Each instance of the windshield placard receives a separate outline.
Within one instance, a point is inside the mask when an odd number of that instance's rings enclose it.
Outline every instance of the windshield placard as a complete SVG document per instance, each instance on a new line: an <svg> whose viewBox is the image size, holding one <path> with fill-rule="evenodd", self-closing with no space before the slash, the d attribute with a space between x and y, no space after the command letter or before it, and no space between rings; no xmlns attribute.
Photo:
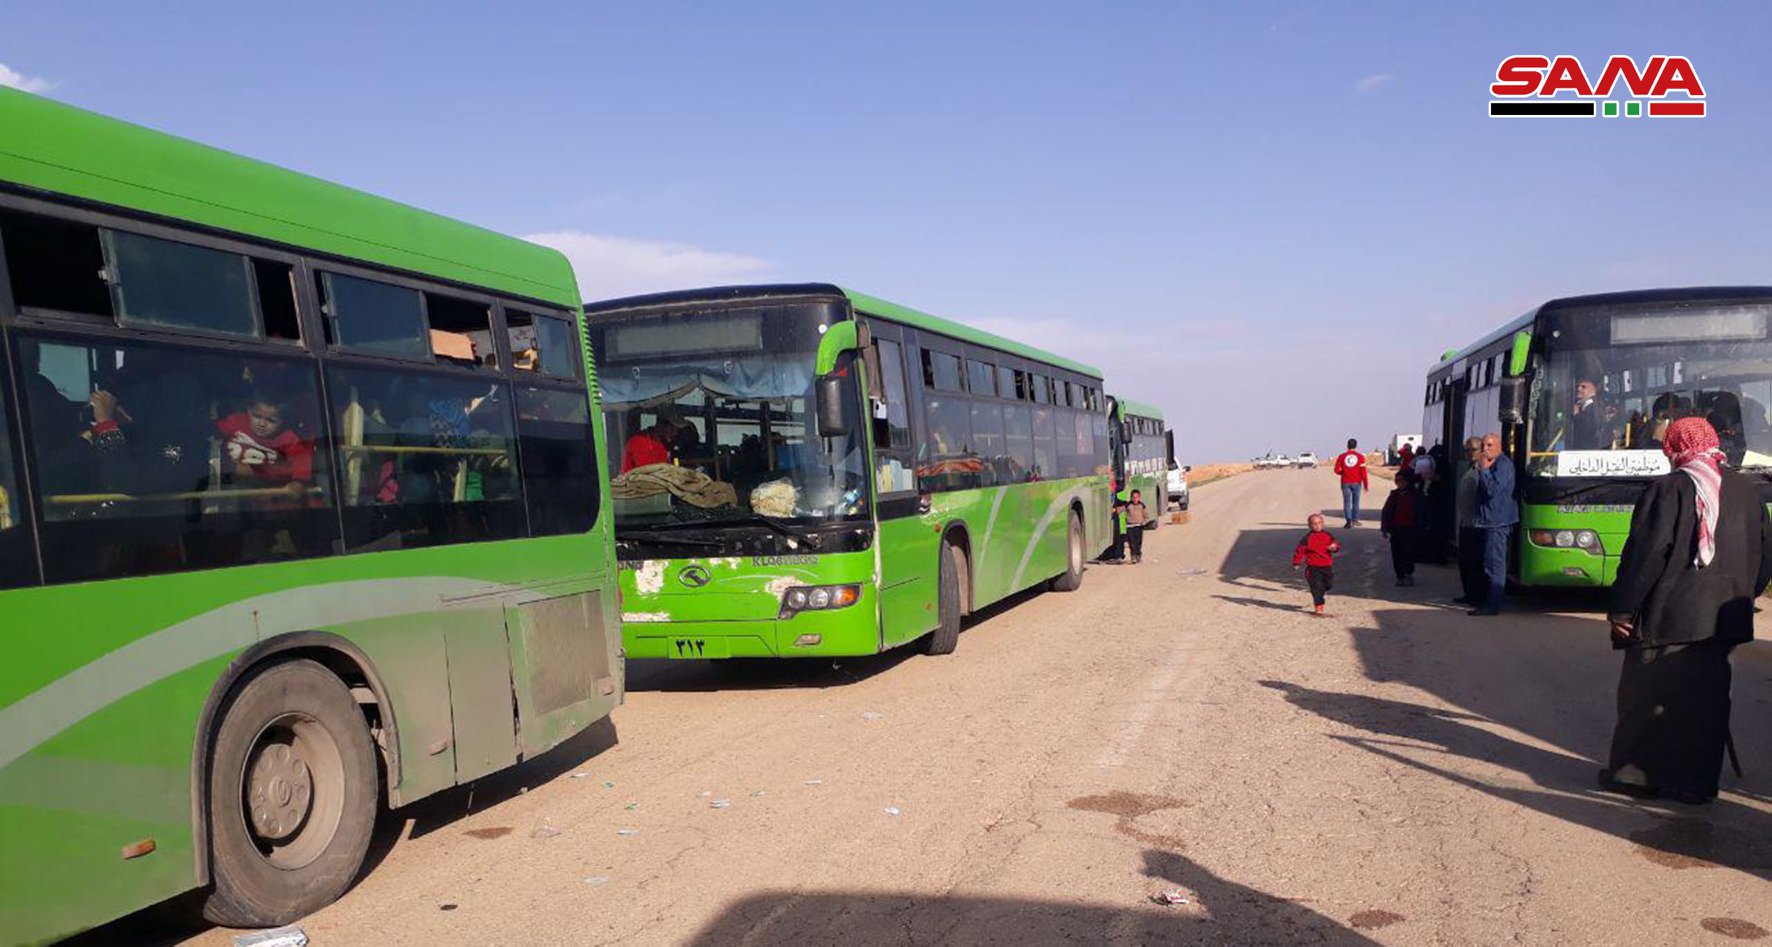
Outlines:
<svg viewBox="0 0 1772 947"><path fill-rule="evenodd" d="M1560 477L1656 477L1670 472L1671 467L1665 454L1658 450L1564 450L1557 455L1556 475Z"/></svg>
<svg viewBox="0 0 1772 947"><path fill-rule="evenodd" d="M1613 345L1664 343L1701 340L1709 342L1760 340L1766 337L1768 307L1760 306L1733 306L1713 310L1614 315L1611 321L1611 341Z"/></svg>
<svg viewBox="0 0 1772 947"><path fill-rule="evenodd" d="M718 352L743 353L763 350L762 319L758 313L728 313L716 318L699 318L677 317L612 324L607 331L607 352L602 355L611 362L667 356Z"/></svg>

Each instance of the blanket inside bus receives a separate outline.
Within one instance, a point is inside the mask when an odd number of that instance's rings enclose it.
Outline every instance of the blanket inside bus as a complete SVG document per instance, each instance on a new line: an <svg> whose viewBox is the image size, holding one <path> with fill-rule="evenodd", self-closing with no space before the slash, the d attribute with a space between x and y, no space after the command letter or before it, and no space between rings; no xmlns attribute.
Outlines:
<svg viewBox="0 0 1772 947"><path fill-rule="evenodd" d="M737 505L736 491L731 484L714 480L696 470L661 463L638 467L611 480L611 495L616 498L637 499L668 493L696 507L707 509Z"/></svg>

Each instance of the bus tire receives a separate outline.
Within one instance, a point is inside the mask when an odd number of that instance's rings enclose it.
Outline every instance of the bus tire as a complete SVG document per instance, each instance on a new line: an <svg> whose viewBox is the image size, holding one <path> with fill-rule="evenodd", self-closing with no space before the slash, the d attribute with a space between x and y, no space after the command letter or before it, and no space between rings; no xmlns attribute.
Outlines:
<svg viewBox="0 0 1772 947"><path fill-rule="evenodd" d="M1065 572L1050 580L1050 588L1054 591L1068 592L1078 590L1082 583L1084 568L1084 557L1083 548L1084 540L1082 522L1074 509L1068 517L1067 556L1067 567Z"/></svg>
<svg viewBox="0 0 1772 947"><path fill-rule="evenodd" d="M226 706L210 750L208 773L212 887L202 908L205 919L229 927L267 927L288 924L335 900L347 890L362 867L373 832L379 798L378 772L366 721L346 686L326 668L312 660L297 660L271 665L242 682Z"/></svg>
<svg viewBox="0 0 1772 947"><path fill-rule="evenodd" d="M956 650L961 628L961 576L963 571L960 551L954 545L944 542L941 548L938 581L938 626L923 639L923 653L930 655L946 655Z"/></svg>

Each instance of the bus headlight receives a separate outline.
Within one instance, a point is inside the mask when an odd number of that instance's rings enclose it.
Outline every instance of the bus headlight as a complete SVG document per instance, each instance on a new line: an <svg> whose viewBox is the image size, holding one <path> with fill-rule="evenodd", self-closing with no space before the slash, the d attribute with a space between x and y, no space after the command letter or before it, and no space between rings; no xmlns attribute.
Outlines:
<svg viewBox="0 0 1772 947"><path fill-rule="evenodd" d="M831 586L799 587L789 589L783 596L779 617L783 619L790 618L801 611L817 611L841 609L855 604L860 598L860 585L835 585Z"/></svg>
<svg viewBox="0 0 1772 947"><path fill-rule="evenodd" d="M1575 549L1597 556L1604 556L1604 547L1597 533L1591 530L1530 530L1527 536L1533 545L1546 548Z"/></svg>

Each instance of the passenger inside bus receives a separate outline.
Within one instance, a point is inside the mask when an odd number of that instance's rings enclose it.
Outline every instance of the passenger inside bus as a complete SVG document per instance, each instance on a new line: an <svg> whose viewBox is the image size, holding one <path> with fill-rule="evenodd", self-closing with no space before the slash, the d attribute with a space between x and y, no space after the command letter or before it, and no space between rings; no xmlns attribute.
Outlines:
<svg viewBox="0 0 1772 947"><path fill-rule="evenodd" d="M289 410L286 398L270 395L261 389L253 392L245 401L245 410L226 415L215 423L221 437L228 467L224 474L224 482L260 488L281 488L293 498L304 498L313 485L315 443L312 436L303 436L284 422Z"/></svg>

